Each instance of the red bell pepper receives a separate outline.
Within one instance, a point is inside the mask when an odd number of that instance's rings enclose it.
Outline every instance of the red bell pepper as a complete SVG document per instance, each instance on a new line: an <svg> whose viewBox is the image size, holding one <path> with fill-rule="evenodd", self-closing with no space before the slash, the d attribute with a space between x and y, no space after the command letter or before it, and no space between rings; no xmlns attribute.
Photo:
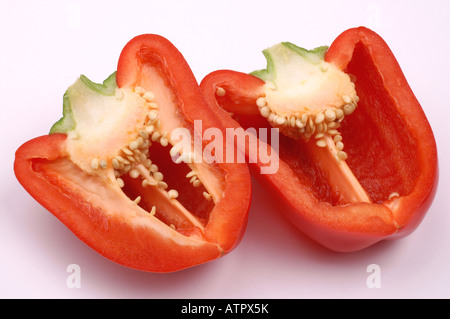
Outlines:
<svg viewBox="0 0 450 319"><path fill-rule="evenodd" d="M180 139L174 133L176 129L201 136L202 132L194 132L193 120L201 120L203 129L210 127L223 128L223 124L207 106L192 72L180 52L168 40L156 35L142 35L133 39L124 47L119 59L117 71L101 84L94 83L83 76L68 89L64 96L64 117L52 127L49 135L38 137L26 142L17 150L14 168L18 180L31 195L70 229L79 238L103 256L125 266L151 272L171 272L214 260L229 252L238 244L245 229L251 194L250 175L246 164L230 163L208 163L192 159L202 158L202 151L190 147L193 141L188 141L189 148L179 148Z"/></svg>
<svg viewBox="0 0 450 319"><path fill-rule="evenodd" d="M202 80L201 85L205 98L212 110L222 116L228 127L278 128L281 133L279 140L279 168L275 174L258 174L264 163L261 158L250 164L257 177L284 205L283 212L293 224L314 240L332 250L346 252L360 250L382 240L404 237L414 231L424 217L434 197L438 176L437 150L432 130L420 105L409 86L394 55L381 37L366 27L345 30L329 47L322 47L309 51L288 43L283 43L263 51L268 61L266 69L249 74L228 70L213 71ZM249 148L247 144L246 153L249 159Z"/></svg>

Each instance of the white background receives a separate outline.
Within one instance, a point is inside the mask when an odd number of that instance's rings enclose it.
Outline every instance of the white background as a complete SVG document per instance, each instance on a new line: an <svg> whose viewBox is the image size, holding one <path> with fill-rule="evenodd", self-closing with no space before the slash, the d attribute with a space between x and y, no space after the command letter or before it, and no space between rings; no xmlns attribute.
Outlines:
<svg viewBox="0 0 450 319"><path fill-rule="evenodd" d="M448 1L289 1L285 0L169 1L2 1L0 5L0 101L1 105L0 250L0 297L5 298L450 298L450 270L449 160L449 58L450 6ZM381 35L391 47L434 130L438 146L440 166L440 183L436 198L425 220L413 234L401 240L381 243L360 252L348 254L334 253L320 247L306 238L281 217L276 205L259 185L254 184L254 195L246 235L236 250L219 260L179 272L167 274L152 274L125 268L102 257L80 241L52 215L33 200L18 183L13 173L14 152L25 141L48 132L50 126L62 115L62 95L81 73L99 83L114 71L121 49L132 37L144 33L156 33L168 38L184 55L199 81L210 71L226 68L247 72L266 67L261 50L281 41L290 41L306 48L328 45L345 29L362 25L368 26ZM81 270L81 288L69 288L65 281L70 274L65 270L69 264L78 264ZM366 283L369 264L378 264L381 270L381 288L369 288Z"/></svg>

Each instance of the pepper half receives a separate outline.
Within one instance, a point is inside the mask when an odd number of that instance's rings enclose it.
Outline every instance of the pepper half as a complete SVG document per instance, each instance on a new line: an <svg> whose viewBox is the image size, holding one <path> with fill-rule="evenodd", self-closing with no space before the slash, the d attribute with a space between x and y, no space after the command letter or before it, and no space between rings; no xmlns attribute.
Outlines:
<svg viewBox="0 0 450 319"><path fill-rule="evenodd" d="M239 242L245 229L251 196L251 182L247 165L236 163L208 163L202 159L205 142L194 148L194 136L202 136L202 130L212 127L223 129L223 124L206 105L197 82L182 54L164 37L148 34L134 37L122 50L117 69L103 84L97 84L82 76L64 94L64 116L52 128L50 134L30 140L17 149L14 169L18 180L31 195L62 222L77 236L100 254L124 266L151 272L168 272L175 271L216 259L231 251ZM193 125L195 120L201 121L200 130Z"/></svg>
<svg viewBox="0 0 450 319"><path fill-rule="evenodd" d="M360 250L384 239L394 239L404 237L416 229L424 217L434 197L438 176L437 150L432 130L420 105L408 84L394 55L381 37L367 28L360 27L344 31L330 46L307 50L286 42L273 46L263 52L267 59L267 68L249 74L228 70L218 70L207 75L201 82L203 93L211 109L226 119L228 127L279 129L280 135L277 145L268 145L279 154L279 167L275 174L258 174L267 162L261 158L250 160L250 147L246 145L245 151L255 176L284 206L283 211L290 221L307 235L329 249L345 252Z"/></svg>

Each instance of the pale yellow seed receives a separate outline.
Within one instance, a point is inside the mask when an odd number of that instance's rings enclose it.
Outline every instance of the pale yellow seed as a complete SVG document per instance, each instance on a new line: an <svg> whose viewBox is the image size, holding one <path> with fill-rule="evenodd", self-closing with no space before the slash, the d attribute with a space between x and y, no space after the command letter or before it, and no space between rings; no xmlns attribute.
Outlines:
<svg viewBox="0 0 450 319"><path fill-rule="evenodd" d="M309 122L309 124L310 134L314 134L316 128L314 124L312 119L310 117Z"/></svg>
<svg viewBox="0 0 450 319"><path fill-rule="evenodd" d="M98 159L92 159L91 161L91 165L90 163L92 169L98 169L99 165Z"/></svg>
<svg viewBox="0 0 450 319"><path fill-rule="evenodd" d="M196 172L194 171L190 171L186 176L186 178L190 178L196 175Z"/></svg>
<svg viewBox="0 0 450 319"><path fill-rule="evenodd" d="M119 155L114 158L117 159L117 161L122 162L126 161L125 160L122 156Z"/></svg>
<svg viewBox="0 0 450 319"><path fill-rule="evenodd" d="M145 132L148 134L152 134L154 130L154 126L152 125L147 126L145 128Z"/></svg>
<svg viewBox="0 0 450 319"><path fill-rule="evenodd" d="M154 102L151 102L147 104L150 109L154 109L155 110L159 108L158 104Z"/></svg>
<svg viewBox="0 0 450 319"><path fill-rule="evenodd" d="M224 88L220 87L219 86L216 90L216 95L219 96L225 96L226 94L226 90Z"/></svg>
<svg viewBox="0 0 450 319"><path fill-rule="evenodd" d="M135 88L135 93L137 93L141 95L145 94L146 90L143 88L138 86L136 87Z"/></svg>
<svg viewBox="0 0 450 319"><path fill-rule="evenodd" d="M158 181L162 181L163 179L163 174L160 172L154 172L153 175L154 179Z"/></svg>
<svg viewBox="0 0 450 319"><path fill-rule="evenodd" d="M179 194L176 190L172 189L168 191L168 194L169 198L174 199L178 197L179 195Z"/></svg>
<svg viewBox="0 0 450 319"><path fill-rule="evenodd" d="M134 150L138 148L139 144L137 140L133 140L135 141L130 142L129 147L129 149L133 151Z"/></svg>
<svg viewBox="0 0 450 319"><path fill-rule="evenodd" d="M137 196L133 202L136 204L140 204L139 203L141 200L141 196Z"/></svg>
<svg viewBox="0 0 450 319"><path fill-rule="evenodd" d="M309 116L307 114L303 114L301 118L301 121L306 124L308 122Z"/></svg>
<svg viewBox="0 0 450 319"><path fill-rule="evenodd" d="M147 149L151 144L151 142L147 139L145 139L143 144L142 146L143 150L142 151L143 153L147 152L148 155L148 149Z"/></svg>
<svg viewBox="0 0 450 319"><path fill-rule="evenodd" d="M335 128L336 129L340 127L340 124L334 121L330 122L327 125L328 128L331 129Z"/></svg>
<svg viewBox="0 0 450 319"><path fill-rule="evenodd" d="M143 187L144 185L144 181L146 182L145 184L147 185L154 186L158 185L158 182L157 181L153 179L149 180L147 180L147 179L143 181Z"/></svg>
<svg viewBox="0 0 450 319"><path fill-rule="evenodd" d="M324 130L324 121L323 123L317 124L316 127L316 131L317 133L321 133L323 131L326 131L326 129Z"/></svg>
<svg viewBox="0 0 450 319"><path fill-rule="evenodd" d="M136 152L133 157L137 163L141 162L141 158L140 155L143 155L139 152ZM138 151L140 150L135 150Z"/></svg>
<svg viewBox="0 0 450 319"><path fill-rule="evenodd" d="M325 140L324 139L320 139L316 141L316 145L320 147L326 147L326 145L327 145Z"/></svg>
<svg viewBox="0 0 450 319"><path fill-rule="evenodd" d="M335 110L336 114L336 118L339 120L342 120L344 116L344 113L342 109L337 109Z"/></svg>
<svg viewBox="0 0 450 319"><path fill-rule="evenodd" d="M345 105L343 110L345 115L349 115L352 114L355 109L354 105L352 104L347 104Z"/></svg>
<svg viewBox="0 0 450 319"><path fill-rule="evenodd" d="M144 145L145 141L144 143L144 137L143 139L140 135L136 140L136 141L138 144L138 148L140 148Z"/></svg>
<svg viewBox="0 0 450 319"><path fill-rule="evenodd" d="M295 123L298 128L303 128L305 127L305 123L302 122L300 118L299 120L298 117L295 122Z"/></svg>
<svg viewBox="0 0 450 319"><path fill-rule="evenodd" d="M347 159L348 156L347 153L346 153L343 151L338 151L338 152L337 154L340 159L343 160Z"/></svg>
<svg viewBox="0 0 450 319"><path fill-rule="evenodd" d="M328 122L329 121L334 121L336 118L336 112L332 109L327 109L325 112L325 116Z"/></svg>
<svg viewBox="0 0 450 319"><path fill-rule="evenodd" d="M203 195L205 199L209 201L209 199L210 201L212 197L211 196L208 192L203 192Z"/></svg>
<svg viewBox="0 0 450 319"><path fill-rule="evenodd" d="M395 192L391 193L389 196L389 200L390 200L395 197L399 197L400 196L399 193Z"/></svg>
<svg viewBox="0 0 450 319"><path fill-rule="evenodd" d="M136 178L140 175L138 170L136 169L131 169L129 172L130 177L132 178Z"/></svg>
<svg viewBox="0 0 450 319"><path fill-rule="evenodd" d="M325 118L325 115L322 113L318 113L315 118L315 123L318 124L323 122Z"/></svg>
<svg viewBox="0 0 450 319"><path fill-rule="evenodd" d="M347 104L352 102L352 100L349 96L345 95L343 95L342 98L345 103L347 103Z"/></svg>
<svg viewBox="0 0 450 319"><path fill-rule="evenodd" d="M127 148L125 147L121 150L127 155L133 155L133 152Z"/></svg>
<svg viewBox="0 0 450 319"><path fill-rule="evenodd" d="M335 129L331 129L327 131L328 134L333 135L340 134L338 133L340 132Z"/></svg>
<svg viewBox="0 0 450 319"><path fill-rule="evenodd" d="M167 183L163 181L159 181L158 184L158 186L165 190L166 189L168 188L168 184Z"/></svg>
<svg viewBox="0 0 450 319"><path fill-rule="evenodd" d="M150 215L155 216L156 212L156 207L154 206L152 206L152 208L150 212Z"/></svg>
<svg viewBox="0 0 450 319"><path fill-rule="evenodd" d="M120 163L117 158L113 158L112 160L112 164L114 169L119 169L120 167Z"/></svg>
<svg viewBox="0 0 450 319"><path fill-rule="evenodd" d="M149 168L152 164L152 161L151 160L147 158L143 163L145 167Z"/></svg>
<svg viewBox="0 0 450 319"><path fill-rule="evenodd" d="M157 141L161 136L160 132L157 131L153 133L152 136L151 140L153 141Z"/></svg>
<svg viewBox="0 0 450 319"><path fill-rule="evenodd" d="M148 116L151 121L155 121L158 117L158 112L155 110L151 110L148 115Z"/></svg>
<svg viewBox="0 0 450 319"><path fill-rule="evenodd" d="M166 137L162 137L160 140L160 144L165 147L168 146L169 143L167 138Z"/></svg>
<svg viewBox="0 0 450 319"><path fill-rule="evenodd" d="M296 125L296 118L293 116L291 116L290 121L289 123L291 127L295 127Z"/></svg>
<svg viewBox="0 0 450 319"><path fill-rule="evenodd" d="M191 177L190 182L191 183L195 182L194 181L198 179L196 175L195 175Z"/></svg>
<svg viewBox="0 0 450 319"><path fill-rule="evenodd" d="M276 122L278 125L282 125L286 124L286 118L279 116L278 117L276 120Z"/></svg>
<svg viewBox="0 0 450 319"><path fill-rule="evenodd" d="M344 147L344 145L341 141L337 141L335 145L337 150L340 151L342 151Z"/></svg>
<svg viewBox="0 0 450 319"><path fill-rule="evenodd" d="M267 119L268 119L269 122L274 122L274 120L276 117L275 113L270 113Z"/></svg>
<svg viewBox="0 0 450 319"><path fill-rule="evenodd" d="M102 169L106 169L107 167L107 161L105 159L101 159L103 160L100 160L99 165Z"/></svg>
<svg viewBox="0 0 450 319"><path fill-rule="evenodd" d="M198 187L202 185L201 181L197 179L197 180L194 181L193 184L194 187Z"/></svg>
<svg viewBox="0 0 450 319"><path fill-rule="evenodd" d="M148 91L144 93L143 98L148 101L152 101L154 98L155 97L153 93L149 91Z"/></svg>
<svg viewBox="0 0 450 319"><path fill-rule="evenodd" d="M257 106L261 108L267 104L266 101L267 100L263 97L259 97L256 101Z"/></svg>
<svg viewBox="0 0 450 319"><path fill-rule="evenodd" d="M336 135L333 140L334 140L335 144L336 143L338 142L343 140L341 139L343 139L341 135Z"/></svg>
<svg viewBox="0 0 450 319"><path fill-rule="evenodd" d="M260 110L261 115L265 118L268 118L271 113L270 108L266 106L263 106Z"/></svg>
<svg viewBox="0 0 450 319"><path fill-rule="evenodd" d="M121 178L117 178L116 180L118 185L119 185L120 188L123 188L124 186L124 182Z"/></svg>
<svg viewBox="0 0 450 319"><path fill-rule="evenodd" d="M315 135L315 139L319 139L324 137L324 134L323 133L319 133Z"/></svg>
<svg viewBox="0 0 450 319"><path fill-rule="evenodd" d="M158 171L158 166L155 164L151 164L149 168L150 172L151 172L153 173Z"/></svg>
<svg viewBox="0 0 450 319"><path fill-rule="evenodd" d="M176 226L174 224L170 224L170 227L175 230L176 230Z"/></svg>
<svg viewBox="0 0 450 319"><path fill-rule="evenodd" d="M139 154L138 157L138 161L142 163L143 163L145 162L147 158L145 154Z"/></svg>

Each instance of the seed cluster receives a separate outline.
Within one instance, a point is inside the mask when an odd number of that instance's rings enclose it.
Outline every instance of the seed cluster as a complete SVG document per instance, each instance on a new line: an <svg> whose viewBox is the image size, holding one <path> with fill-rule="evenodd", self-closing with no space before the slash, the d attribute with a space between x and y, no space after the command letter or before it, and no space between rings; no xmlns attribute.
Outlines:
<svg viewBox="0 0 450 319"><path fill-rule="evenodd" d="M142 182L142 187L154 186L166 191L168 199L174 199L178 198L179 194L177 190L173 189L168 190L168 185L164 180L164 175L159 170L158 166L151 161L149 148L155 141L164 147L168 147L170 143L167 131L162 133L158 110L159 106L154 100L154 94L140 87L135 87L135 93L139 94L146 104L148 109L144 127L139 132L135 139L121 149L118 154L110 159L101 159L95 158L91 160L91 169L106 169L111 166L114 170L114 176L119 187L123 188L125 184L121 176L127 174L134 179L140 178ZM176 163L186 162L187 163L192 162L193 154L179 154L181 148L179 144L175 144L170 151L170 155L174 157L178 156ZM189 178L194 187L198 187L202 185L195 171L191 171L186 177ZM120 99L124 96L118 89L115 96ZM155 216L157 207L153 206L150 214ZM141 197L139 195L134 201L137 205L140 201ZM209 200L211 196L205 192L204 197Z"/></svg>
<svg viewBox="0 0 450 319"><path fill-rule="evenodd" d="M307 141L314 137L317 147L326 147L327 143L325 139L327 135L332 138L336 148L336 152L335 156L337 160L345 160L348 156L343 150L344 145L342 141L342 136L338 130L344 117L353 113L357 106L359 99L356 95L352 98L346 95L342 95L342 105L334 107L328 107L321 111L314 113L306 110L299 116L292 116L288 117L279 115L271 109L267 102L265 97L259 97L256 101L260 114L267 119L272 126L279 128L281 132L287 136L295 139L302 138Z"/></svg>

